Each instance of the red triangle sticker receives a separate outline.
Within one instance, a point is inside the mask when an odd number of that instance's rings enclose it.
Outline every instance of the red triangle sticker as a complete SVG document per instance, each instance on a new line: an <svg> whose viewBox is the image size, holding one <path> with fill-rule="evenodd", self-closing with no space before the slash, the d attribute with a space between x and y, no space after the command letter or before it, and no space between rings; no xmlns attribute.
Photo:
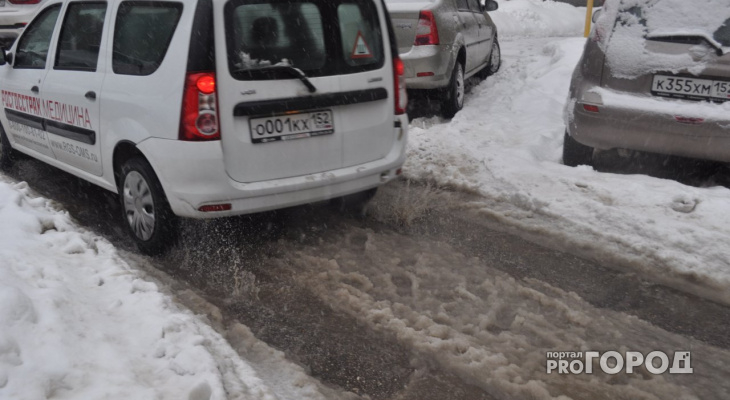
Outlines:
<svg viewBox="0 0 730 400"><path fill-rule="evenodd" d="M373 58L373 55L368 45L364 39L360 31L358 31L354 44L351 56L352 59Z"/></svg>

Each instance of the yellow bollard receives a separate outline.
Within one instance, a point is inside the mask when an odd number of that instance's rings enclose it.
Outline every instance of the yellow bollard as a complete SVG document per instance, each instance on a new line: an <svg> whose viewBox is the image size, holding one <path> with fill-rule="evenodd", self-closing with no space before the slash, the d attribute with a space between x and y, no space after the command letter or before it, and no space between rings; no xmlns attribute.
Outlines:
<svg viewBox="0 0 730 400"><path fill-rule="evenodd" d="M587 10L585 26L585 30L584 37L588 37L590 34L592 18L592 14L594 2L594 0L587 0Z"/></svg>

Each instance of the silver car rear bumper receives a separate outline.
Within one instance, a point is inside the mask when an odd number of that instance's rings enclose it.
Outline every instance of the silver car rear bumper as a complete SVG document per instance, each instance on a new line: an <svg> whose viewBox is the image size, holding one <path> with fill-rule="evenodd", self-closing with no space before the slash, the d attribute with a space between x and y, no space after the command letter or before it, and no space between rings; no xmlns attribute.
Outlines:
<svg viewBox="0 0 730 400"><path fill-rule="evenodd" d="M409 52L400 54L403 63L404 61L406 86L409 89L433 89L442 88L448 85L452 73L455 57L452 53L450 45L425 45L423 46L413 46ZM418 76L419 73L433 73L433 75L427 76Z"/></svg>
<svg viewBox="0 0 730 400"><path fill-rule="evenodd" d="M570 100L566 112L566 117L568 133L579 142L598 149L621 148L663 154L730 162L730 114L726 105L656 98L649 95L642 96L611 92L603 89L593 87L588 90L578 91L579 96ZM585 105L598 106L598 112L585 110Z"/></svg>

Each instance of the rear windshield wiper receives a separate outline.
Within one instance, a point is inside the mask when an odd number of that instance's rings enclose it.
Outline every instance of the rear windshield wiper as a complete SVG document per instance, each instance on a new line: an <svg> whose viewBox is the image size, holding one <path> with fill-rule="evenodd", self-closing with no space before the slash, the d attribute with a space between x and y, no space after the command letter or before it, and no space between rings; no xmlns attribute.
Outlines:
<svg viewBox="0 0 730 400"><path fill-rule="evenodd" d="M284 74L298 79L306 86L310 93L313 93L317 91L316 87L311 82L302 70L285 64L279 64L277 65L272 65L260 66L252 69L240 70L237 72L246 73L251 75L255 75L258 73L266 74L266 75L283 73Z"/></svg>
<svg viewBox="0 0 730 400"><path fill-rule="evenodd" d="M708 44L715 49L717 55L722 57L725 53L722 44L702 34L681 34L673 35L662 35L648 36L647 39L652 40L678 43L697 44L704 42Z"/></svg>

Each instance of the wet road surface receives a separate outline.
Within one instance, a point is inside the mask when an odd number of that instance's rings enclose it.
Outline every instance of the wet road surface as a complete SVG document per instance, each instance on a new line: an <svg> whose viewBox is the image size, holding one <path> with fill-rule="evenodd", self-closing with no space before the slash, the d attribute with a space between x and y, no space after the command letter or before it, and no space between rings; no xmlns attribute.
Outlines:
<svg viewBox="0 0 730 400"><path fill-rule="evenodd" d="M550 395L566 394L576 398L623 398L610 391L618 385L608 380L592 389L578 378L544 376L544 350L561 346L631 346L654 348L691 345L698 355L709 354L696 375L645 386L633 381L619 382L629 399L678 393L705 399L722 398L729 385L720 378L728 372L730 308L646 280L606 260L573 256L571 249L501 224L471 205L475 196L399 181L381 189L364 218L341 215L323 204L224 220L184 222L182 244L164 258L139 257L122 227L118 203L114 195L41 163L25 159L18 162L11 174L14 179L27 181L34 190L68 210L81 225L100 234L119 247L130 263L157 270L173 279L178 291L194 290L220 310L223 329L237 322L247 325L258 338L280 350L324 384L373 399L490 399L523 396L531 390L524 382L539 381ZM476 362L496 354L508 360L493 364ZM468 360L472 348L478 357Z"/></svg>

